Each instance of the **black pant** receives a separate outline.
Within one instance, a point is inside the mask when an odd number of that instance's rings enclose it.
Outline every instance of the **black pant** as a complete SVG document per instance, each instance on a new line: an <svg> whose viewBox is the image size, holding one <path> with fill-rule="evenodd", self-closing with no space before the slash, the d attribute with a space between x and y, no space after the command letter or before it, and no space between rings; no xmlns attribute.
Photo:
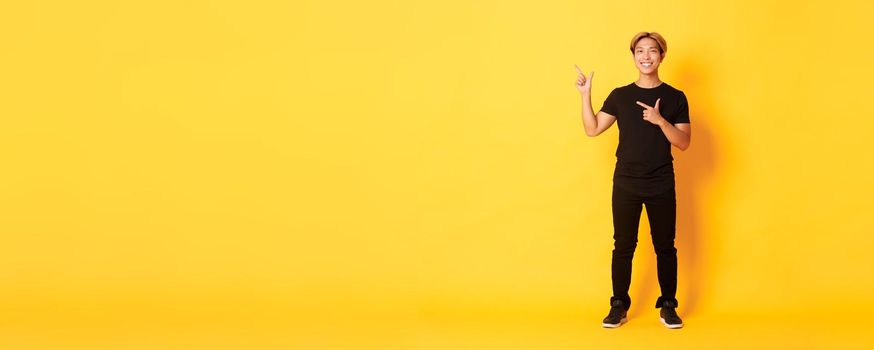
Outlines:
<svg viewBox="0 0 874 350"><path fill-rule="evenodd" d="M650 225L653 244L657 257L657 270L661 294L656 303L656 308L661 307L661 303L666 300L677 302L675 298L677 286L677 251L674 245L676 222L676 193L673 185L668 191L654 195L640 195L626 190L614 183L612 198L612 204L614 231L614 249L612 255L612 277L613 295L610 300L624 300L627 309L632 304L628 293L631 279L632 260L637 243L638 230L642 207L645 204Z"/></svg>

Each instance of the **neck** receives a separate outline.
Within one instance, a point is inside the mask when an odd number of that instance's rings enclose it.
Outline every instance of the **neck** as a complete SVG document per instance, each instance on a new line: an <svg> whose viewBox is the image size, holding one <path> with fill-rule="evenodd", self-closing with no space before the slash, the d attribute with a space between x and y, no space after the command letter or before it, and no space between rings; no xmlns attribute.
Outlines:
<svg viewBox="0 0 874 350"><path fill-rule="evenodd" d="M658 76L658 72L654 72L650 74L645 74L641 73L638 80L635 83L639 86L647 88L655 87L662 83Z"/></svg>

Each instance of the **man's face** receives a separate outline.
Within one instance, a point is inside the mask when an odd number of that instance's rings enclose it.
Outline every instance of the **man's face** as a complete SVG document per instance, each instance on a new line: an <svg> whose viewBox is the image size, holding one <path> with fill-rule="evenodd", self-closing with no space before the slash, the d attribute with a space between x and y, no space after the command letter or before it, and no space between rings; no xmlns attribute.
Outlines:
<svg viewBox="0 0 874 350"><path fill-rule="evenodd" d="M661 56L657 42L651 38L644 38L639 40L635 46L633 58L634 56L635 63L640 72L644 74L648 74L657 71L663 57Z"/></svg>

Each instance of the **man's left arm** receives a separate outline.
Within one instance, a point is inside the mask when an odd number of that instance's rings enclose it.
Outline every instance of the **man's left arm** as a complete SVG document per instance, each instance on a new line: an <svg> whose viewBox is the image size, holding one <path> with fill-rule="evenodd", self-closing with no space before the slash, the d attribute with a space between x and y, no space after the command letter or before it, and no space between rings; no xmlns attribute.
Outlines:
<svg viewBox="0 0 874 350"><path fill-rule="evenodd" d="M691 127L690 123L680 123L673 125L663 118L662 118L659 125L662 131L670 143L681 150L685 151L689 147L691 139Z"/></svg>
<svg viewBox="0 0 874 350"><path fill-rule="evenodd" d="M685 151L690 146L691 132L691 128L690 123L678 123L674 126L662 116L659 111L660 97L656 102L654 106L650 106L638 101L636 103L644 108L643 113L643 119L660 127L660 128L670 143L681 150Z"/></svg>

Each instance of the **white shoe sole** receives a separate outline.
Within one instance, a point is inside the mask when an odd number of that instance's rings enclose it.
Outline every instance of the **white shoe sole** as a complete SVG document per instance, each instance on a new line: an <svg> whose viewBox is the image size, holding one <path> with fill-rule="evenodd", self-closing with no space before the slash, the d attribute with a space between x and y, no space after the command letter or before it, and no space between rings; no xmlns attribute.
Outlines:
<svg viewBox="0 0 874 350"><path fill-rule="evenodd" d="M602 326L605 328L616 328L627 322L627 318L622 318L620 321L620 323L616 324L602 323Z"/></svg>
<svg viewBox="0 0 874 350"><path fill-rule="evenodd" d="M683 324L682 323L677 325L671 325L666 322L665 319L660 317L661 322L664 326L668 328L675 329L682 328L683 326Z"/></svg>

